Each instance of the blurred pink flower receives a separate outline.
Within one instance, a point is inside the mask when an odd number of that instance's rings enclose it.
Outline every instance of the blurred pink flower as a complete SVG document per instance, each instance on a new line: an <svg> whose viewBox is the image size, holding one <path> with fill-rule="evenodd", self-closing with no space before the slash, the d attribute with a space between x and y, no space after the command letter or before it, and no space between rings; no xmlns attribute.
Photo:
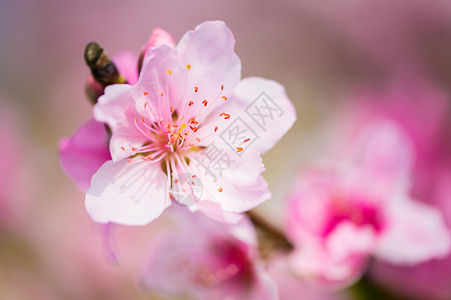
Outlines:
<svg viewBox="0 0 451 300"><path fill-rule="evenodd" d="M345 164L315 169L302 173L290 198L287 214L287 232L290 238L297 247L291 258L294 270L302 276L311 277L320 282L325 282L338 287L350 284L360 277L365 270L366 263L370 255L394 264L411 265L446 255L450 248L450 237L441 215L437 209L412 199L408 194L409 178L415 154L412 144L402 129L394 123L380 121L368 125L363 132L355 155Z"/></svg>
<svg viewBox="0 0 451 300"><path fill-rule="evenodd" d="M174 200L178 201L176 194L183 194L183 199L188 199L190 210L199 210L211 217L222 221L235 222L240 218L239 214L256 206L270 196L266 182L261 175L264 169L259 155L272 147L292 125L296 118L295 111L282 86L273 81L257 78L248 78L240 81L241 63L233 49L235 41L232 34L223 22L204 22L185 35L175 49L166 45L148 48L138 82L134 85L122 84L108 86L94 109L95 120L108 124L112 131L110 146L111 160L106 162L92 178L91 186L86 195L86 208L92 218L99 223L111 222L128 225L143 225L157 218ZM249 142L249 148L244 145L233 147L220 135L222 130L245 117L243 113L262 93L267 97L263 100L267 105L267 98L276 100L276 109L284 116L266 128L261 136L243 138L242 144ZM225 165L216 168L204 165L206 159L225 161ZM199 179L203 195L196 196L194 182ZM273 121L273 112L269 112ZM185 180L188 184L182 185Z"/></svg>
<svg viewBox="0 0 451 300"><path fill-rule="evenodd" d="M396 123L406 132L413 144L416 155L411 174L412 182L410 190L411 195L422 202L434 205L443 213L448 227L451 228L451 158L449 154L451 150L451 135L449 134L451 126L449 115L451 106L449 95L439 87L419 78L403 78L403 80L395 80L391 88L380 92L368 92L358 94L349 113L345 118L350 120L349 128L358 128L369 122L384 118ZM415 266L401 266L388 262L376 261L371 265L370 274L371 278L400 294L417 299L438 299L443 300L451 298L451 254L444 258L431 260Z"/></svg>
<svg viewBox="0 0 451 300"><path fill-rule="evenodd" d="M143 274L142 281L145 287L155 294L170 297L181 297L200 300L240 299L253 300L262 300L277 299L277 288L274 282L263 269L258 257L256 235L253 227L247 218L242 218L238 224L228 224L214 221L198 213L178 217L179 224L160 238L153 246L150 259Z"/></svg>

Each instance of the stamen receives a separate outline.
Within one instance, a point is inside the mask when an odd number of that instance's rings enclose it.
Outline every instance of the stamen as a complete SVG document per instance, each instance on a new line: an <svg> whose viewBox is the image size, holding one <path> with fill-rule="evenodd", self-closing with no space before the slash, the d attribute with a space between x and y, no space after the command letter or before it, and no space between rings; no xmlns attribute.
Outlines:
<svg viewBox="0 0 451 300"><path fill-rule="evenodd" d="M138 118L136 117L135 116L134 121L135 127L145 136L152 141L156 142L155 138L151 136L147 133L142 130L140 126L138 126L138 121L137 123ZM146 126L145 127L149 128L149 126L147 124L143 123L142 124Z"/></svg>
<svg viewBox="0 0 451 300"><path fill-rule="evenodd" d="M224 85L222 83L221 88L222 91L224 89Z"/></svg>
<svg viewBox="0 0 451 300"><path fill-rule="evenodd" d="M251 138L248 138L244 140L244 143L248 142L250 139Z"/></svg>
<svg viewBox="0 0 451 300"><path fill-rule="evenodd" d="M171 69L170 71L169 69L167 72L168 75L171 75L172 73Z"/></svg>
<svg viewBox="0 0 451 300"><path fill-rule="evenodd" d="M222 96L222 98L225 100L223 101L227 101L228 98L226 96Z"/></svg>
<svg viewBox="0 0 451 300"><path fill-rule="evenodd" d="M220 117L222 117L223 115L224 119L229 119L230 118L230 114L227 114L223 112L223 113L220 114Z"/></svg>
<svg viewBox="0 0 451 300"><path fill-rule="evenodd" d="M204 106L207 106L208 103L207 100L203 100L202 102Z"/></svg>
<svg viewBox="0 0 451 300"><path fill-rule="evenodd" d="M191 67L191 66L192 65L188 64L185 66L188 71Z"/></svg>
<svg viewBox="0 0 451 300"><path fill-rule="evenodd" d="M237 152L239 152L243 151L243 148L241 147L237 147L236 150L237 148Z"/></svg>
<svg viewBox="0 0 451 300"><path fill-rule="evenodd" d="M193 101L190 101L189 104L189 106L192 106L194 104Z"/></svg>
<svg viewBox="0 0 451 300"><path fill-rule="evenodd" d="M218 190L220 192L224 191L223 190L221 186Z"/></svg>
<svg viewBox="0 0 451 300"><path fill-rule="evenodd" d="M195 87L194 90L197 94L198 91L198 87Z"/></svg>

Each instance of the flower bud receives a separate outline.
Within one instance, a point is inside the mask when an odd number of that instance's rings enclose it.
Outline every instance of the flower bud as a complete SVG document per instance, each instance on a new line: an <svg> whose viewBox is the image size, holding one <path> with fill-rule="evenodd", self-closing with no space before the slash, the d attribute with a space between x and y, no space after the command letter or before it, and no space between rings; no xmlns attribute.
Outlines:
<svg viewBox="0 0 451 300"><path fill-rule="evenodd" d="M86 84L86 92L91 102L96 103L99 96L101 96L105 87L112 84L121 83L125 83L126 79L121 76L117 68L113 62L100 46L96 42L91 42L85 47L84 57L87 64L91 70L92 77L88 77Z"/></svg>

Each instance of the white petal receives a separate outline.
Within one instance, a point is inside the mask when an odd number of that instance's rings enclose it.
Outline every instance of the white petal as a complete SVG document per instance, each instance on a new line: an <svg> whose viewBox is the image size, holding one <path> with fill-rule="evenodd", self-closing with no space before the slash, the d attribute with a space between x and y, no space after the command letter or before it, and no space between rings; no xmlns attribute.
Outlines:
<svg viewBox="0 0 451 300"><path fill-rule="evenodd" d="M92 178L91 186L86 195L85 201L86 209L93 220L100 223L105 223L110 222L127 225L144 225L157 218L170 204L167 191L166 175L161 170L158 164L154 164L146 162L129 163L125 160L117 162L107 161Z"/></svg>
<svg viewBox="0 0 451 300"><path fill-rule="evenodd" d="M132 86L125 84L118 84L106 87L104 95L100 97L94 108L94 116L97 121L106 123L112 129L112 136L110 142L110 150L113 161L117 161L135 154L131 147L141 147L147 140L143 134L137 129L134 123L134 119L139 116L137 110L136 112L134 101L131 95ZM125 150L121 150L123 146Z"/></svg>

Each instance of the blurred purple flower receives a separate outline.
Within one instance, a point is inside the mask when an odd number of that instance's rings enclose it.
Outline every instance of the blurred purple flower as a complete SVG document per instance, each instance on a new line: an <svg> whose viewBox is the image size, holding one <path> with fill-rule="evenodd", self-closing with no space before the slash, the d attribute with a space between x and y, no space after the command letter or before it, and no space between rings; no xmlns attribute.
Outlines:
<svg viewBox="0 0 451 300"><path fill-rule="evenodd" d="M237 299L258 300L268 300L277 299L277 288L275 283L264 270L258 256L256 236L253 226L247 218L242 218L238 224L228 224L214 221L199 213L188 214L178 216L179 222L176 227L163 235L153 246L150 258L142 277L143 285L157 295L203 300Z"/></svg>
<svg viewBox="0 0 451 300"><path fill-rule="evenodd" d="M291 258L293 270L299 274L318 282L326 283L331 287L342 287L352 283L362 275L370 255L397 265L412 265L448 254L451 242L447 228L439 211L431 206L412 199L408 194L410 175L415 153L409 138L400 127L393 123L381 121L368 125L361 134L356 153L346 163L317 168L301 173L297 185L290 198L287 214L287 232L289 237L297 247Z"/></svg>

